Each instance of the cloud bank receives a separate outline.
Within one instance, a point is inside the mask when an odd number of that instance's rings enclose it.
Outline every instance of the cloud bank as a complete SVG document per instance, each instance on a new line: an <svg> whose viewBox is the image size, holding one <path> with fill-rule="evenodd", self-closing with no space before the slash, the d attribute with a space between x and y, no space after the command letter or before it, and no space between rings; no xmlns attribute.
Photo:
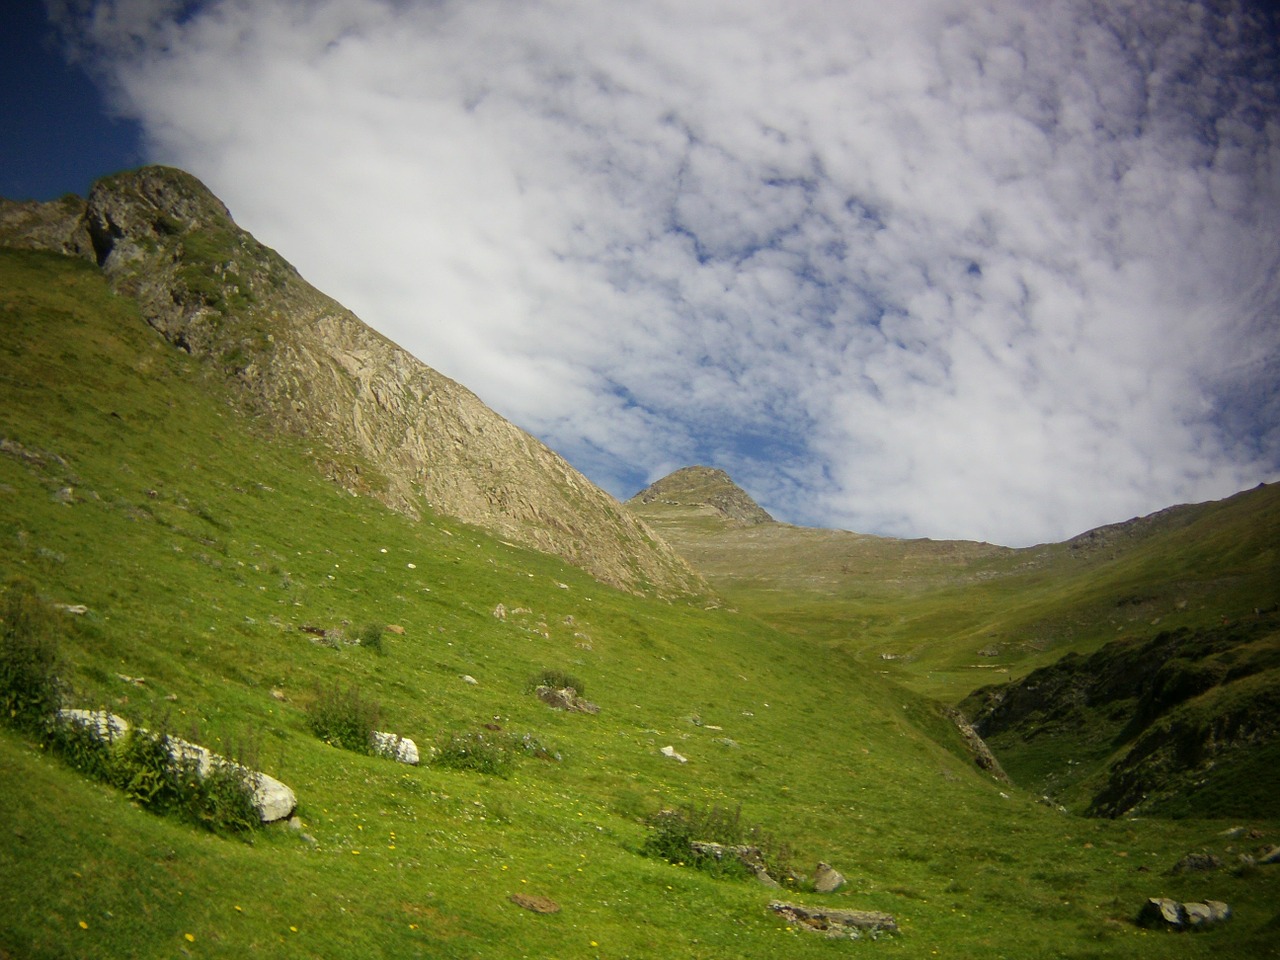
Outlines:
<svg viewBox="0 0 1280 960"><path fill-rule="evenodd" d="M1233 2L910 0L897 4L696 0L438 0L261 0L51 2L74 52L145 131L147 155L201 176L243 224L378 329L550 444L619 498L690 462L723 466L780 519L891 535L978 539L1015 545L1054 540L1177 502L1215 498L1280 475L1280 116L1275 50L1261 12Z"/></svg>

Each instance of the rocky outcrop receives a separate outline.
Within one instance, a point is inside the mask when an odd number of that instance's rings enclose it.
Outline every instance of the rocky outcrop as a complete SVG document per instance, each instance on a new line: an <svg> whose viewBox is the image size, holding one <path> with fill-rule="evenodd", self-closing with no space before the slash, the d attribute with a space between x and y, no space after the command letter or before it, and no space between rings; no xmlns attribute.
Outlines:
<svg viewBox="0 0 1280 960"><path fill-rule="evenodd" d="M556 688L540 684L535 690L536 696L544 703L551 707L569 712L577 712L591 714L598 714L600 710L599 706L579 696L573 687Z"/></svg>
<svg viewBox="0 0 1280 960"><path fill-rule="evenodd" d="M889 914L880 912L805 906L800 904L778 901L771 901L768 908L800 928L823 934L830 938L859 939L864 936L875 937L882 933L897 933L898 929L895 918Z"/></svg>
<svg viewBox="0 0 1280 960"><path fill-rule="evenodd" d="M950 707L944 709L945 715L954 723L962 737L977 767L989 773L996 779L1002 782L1009 782L1009 778L988 746L960 710Z"/></svg>
<svg viewBox="0 0 1280 960"><path fill-rule="evenodd" d="M1280 739L1280 671L1273 655L1280 618L1273 609L1210 627L1162 631L1152 637L1115 640L1086 655L1071 653L1015 682L978 689L959 705L1017 780L1019 764L1036 751L1056 753L1068 760L1069 769L1052 771L1043 782L1026 782L1021 785L1044 791L1057 776L1088 789L1087 813L1114 819L1140 809L1150 814L1171 803L1193 808L1199 790L1222 795L1241 790L1236 771L1246 757ZM1260 794L1257 816L1276 809L1274 795Z"/></svg>
<svg viewBox="0 0 1280 960"><path fill-rule="evenodd" d="M225 206L194 177L172 168L149 167L99 180L86 201L60 200L53 205L6 205L0 209L0 242L87 257L98 263L116 290L135 298L146 321L173 344L215 365L233 384L241 406L252 415L315 443L314 455L331 478L351 491L376 497L393 508L415 516L425 506L531 548L559 556L605 582L633 591L677 595L706 592L700 576L638 519L542 443L491 411L470 391L426 366L301 278L294 268L235 224Z"/></svg>
<svg viewBox="0 0 1280 960"><path fill-rule="evenodd" d="M46 250L78 257L93 257L93 246L84 217L85 201L77 196L68 196L58 200L46 203L13 201L0 198L0 245L26 249Z"/></svg>

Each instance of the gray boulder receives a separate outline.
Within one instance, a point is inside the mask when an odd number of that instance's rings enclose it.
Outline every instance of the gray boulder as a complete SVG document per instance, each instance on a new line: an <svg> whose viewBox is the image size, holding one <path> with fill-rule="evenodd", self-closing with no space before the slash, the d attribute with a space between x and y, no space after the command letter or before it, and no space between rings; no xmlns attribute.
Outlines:
<svg viewBox="0 0 1280 960"><path fill-rule="evenodd" d="M845 877L825 862L819 862L815 869L813 879L815 892L828 893L836 891L846 883Z"/></svg>
<svg viewBox="0 0 1280 960"><path fill-rule="evenodd" d="M372 734L374 753L410 765L418 765L420 761L419 751L415 742L411 739L387 732L380 732L376 731Z"/></svg>
<svg viewBox="0 0 1280 960"><path fill-rule="evenodd" d="M1206 928L1227 921L1231 916L1231 909L1225 902L1214 900L1201 902L1183 903L1167 898L1150 898L1143 906L1137 918L1138 924L1145 927L1170 929L1180 931Z"/></svg>

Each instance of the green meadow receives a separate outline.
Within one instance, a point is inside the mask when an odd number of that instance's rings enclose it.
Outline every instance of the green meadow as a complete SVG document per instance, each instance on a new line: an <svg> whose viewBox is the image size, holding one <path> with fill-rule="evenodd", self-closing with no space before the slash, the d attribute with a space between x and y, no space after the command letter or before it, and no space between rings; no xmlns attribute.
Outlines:
<svg viewBox="0 0 1280 960"><path fill-rule="evenodd" d="M299 829L272 823L243 836L216 833L140 808L120 790L80 775L30 734L0 726L0 957L599 958L1128 958L1280 956L1280 865L1173 876L1169 868L1189 851L1213 852L1227 861L1280 838L1275 819L1099 820L1067 814L977 769L943 710L1003 669L1015 677L1069 649L1086 649L1158 617L1209 620L1207 575L1185 558L1206 542L1185 526L1161 558L1135 554L1118 570L1094 556L1065 578L1049 562L1003 577L1021 560L993 547L959 573L942 555L888 578L879 563L823 587L779 581L788 566L771 560L730 578L706 566L718 594L667 602L617 592L551 557L515 547L442 516L404 517L323 478L329 451L239 413L221 377L161 340L87 262L1 250L0 264L0 575L28 581L49 605L84 605L85 613L57 612L59 671L69 705L99 708L248 759L297 791ZM817 894L802 879L781 892L644 854L650 816L680 806L734 811L787 846L799 875L825 860L848 879L836 893ZM330 746L311 733L307 710L332 687L355 690L380 706L379 728L415 739L424 756L416 768ZM789 925L766 908L771 898L892 913L900 932L873 940L830 940ZM1229 901L1232 922L1197 935L1147 932L1132 919L1152 896ZM429 755L455 737L486 734L543 748L515 751L501 775L443 766ZM598 715L556 712L529 693L531 679L550 669L578 676ZM1250 604L1268 572L1250 552L1222 574L1219 593ZM1115 603L1136 583L1167 583L1128 608L1170 601L1171 612L1133 614ZM517 893L554 900L558 913L534 913L511 901ZM370 624L395 625L376 646L354 642ZM994 669L972 669L977 649L995 644ZM1226 531L1212 548L1228 558L1240 535ZM1172 580L1140 566L1191 564ZM660 754L671 745L688 763Z"/></svg>

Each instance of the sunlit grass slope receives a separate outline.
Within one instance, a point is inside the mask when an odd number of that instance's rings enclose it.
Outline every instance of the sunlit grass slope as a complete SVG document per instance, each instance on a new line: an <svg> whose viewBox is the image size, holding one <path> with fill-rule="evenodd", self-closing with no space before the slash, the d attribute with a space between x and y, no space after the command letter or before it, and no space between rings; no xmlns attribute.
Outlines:
<svg viewBox="0 0 1280 960"><path fill-rule="evenodd" d="M51 255L0 252L0 571L24 576L51 602L88 607L63 619L63 675L78 702L197 738L218 750L252 739L260 766L296 789L303 832L268 826L246 844L138 810L119 792L86 780L8 728L0 728L0 957L654 957L1250 957L1275 955L1280 874L1165 876L1183 853L1204 847L1227 857L1277 836L1274 823L1242 821L1257 837L1223 838L1224 823L1089 822L1065 816L979 773L934 705L829 639L860 633L848 626L788 635L743 614L625 596L546 556L518 549L438 516L415 522L336 488L316 472L320 452L242 418L194 361L160 341L89 265ZM790 928L765 909L772 891L641 856L644 815L681 803L730 806L791 845L800 871L826 859L850 880L837 894L785 893L798 900L894 913L902 934L873 943L829 942ZM308 733L305 710L320 685L353 685L382 704L382 726L428 745L438 737L493 725L538 738L562 759L525 759L508 778L395 763L336 750ZM1196 938L1144 933L1128 922L1146 896L1227 899L1237 912L1232 924ZM528 678L547 667L577 675L600 714L557 714L526 693ZM897 618L943 617L943 601L885 590L876 598L876 629L899 630ZM358 645L319 645L303 627L355 630L369 622L399 625L380 654ZM553 898L560 912L536 915L509 901L518 892ZM682 765L658 753L669 744L689 759Z"/></svg>

